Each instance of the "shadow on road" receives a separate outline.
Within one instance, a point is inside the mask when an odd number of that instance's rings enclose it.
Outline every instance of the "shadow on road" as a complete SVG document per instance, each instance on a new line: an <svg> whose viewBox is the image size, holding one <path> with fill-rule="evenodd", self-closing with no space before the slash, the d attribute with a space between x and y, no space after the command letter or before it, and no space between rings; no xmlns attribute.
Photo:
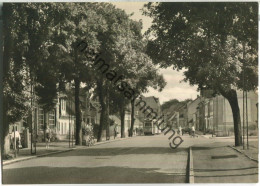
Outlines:
<svg viewBox="0 0 260 186"><path fill-rule="evenodd" d="M53 156L58 157L63 157L76 155L74 156L106 156L125 155L130 155L150 154L165 154L180 153L184 152L186 155L187 151L187 148L182 148L172 149L168 147L120 147L116 148L89 148L79 149L66 153L62 153L53 155Z"/></svg>
<svg viewBox="0 0 260 186"><path fill-rule="evenodd" d="M186 179L186 175L175 175L157 172L155 171L159 169L149 168L134 168L122 167L106 166L89 168L69 167L55 167L42 166L38 167L34 167L18 168L6 170L3 171L3 184L49 184L53 183L60 184L83 183L185 183Z"/></svg>

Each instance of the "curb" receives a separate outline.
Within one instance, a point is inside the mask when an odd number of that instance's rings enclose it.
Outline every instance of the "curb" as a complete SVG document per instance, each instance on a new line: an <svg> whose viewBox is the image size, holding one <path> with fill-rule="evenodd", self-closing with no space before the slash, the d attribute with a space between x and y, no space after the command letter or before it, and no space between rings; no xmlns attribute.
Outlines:
<svg viewBox="0 0 260 186"><path fill-rule="evenodd" d="M244 155L251 160L257 162L258 164L258 160L255 159L247 155L243 152L237 149L236 148L229 145L227 146L238 152Z"/></svg>
<svg viewBox="0 0 260 186"><path fill-rule="evenodd" d="M21 158L11 160L3 162L3 166L6 165L12 164L18 162L24 161L32 159L39 157L49 156L50 155L66 152L71 151L77 149L86 149L89 147L87 146L78 146L70 149L62 150L61 150L54 152L47 153L39 155L37 155ZM93 146L109 143L119 141L125 140L133 138L134 137L128 137L126 138L120 138L116 140L107 141L95 143ZM136 137L138 136L133 136Z"/></svg>
<svg viewBox="0 0 260 186"><path fill-rule="evenodd" d="M125 140L130 138L121 138L123 139L110 140L112 141L108 140L99 142L94 142L96 143L92 146L94 146L100 145L113 142Z"/></svg>
<svg viewBox="0 0 260 186"><path fill-rule="evenodd" d="M39 155L31 156L18 159L16 159L8 161L3 162L3 166L6 165L12 164L18 162L24 161L32 159L39 157L42 157L50 155L55 154L66 152L74 150L76 148L72 148L72 149L61 150L59 151L48 153L43 154Z"/></svg>
<svg viewBox="0 0 260 186"><path fill-rule="evenodd" d="M90 147L97 146L95 145L100 145L113 142L126 140L135 138L136 137L138 136L132 136L134 137L121 138L114 140L103 141L99 142L95 142L95 144L91 146L77 146L77 149L86 149Z"/></svg>
<svg viewBox="0 0 260 186"><path fill-rule="evenodd" d="M190 147L189 150L189 162L188 160L189 165L188 163L189 169L189 183L194 183L195 182L194 175L193 162L192 147Z"/></svg>

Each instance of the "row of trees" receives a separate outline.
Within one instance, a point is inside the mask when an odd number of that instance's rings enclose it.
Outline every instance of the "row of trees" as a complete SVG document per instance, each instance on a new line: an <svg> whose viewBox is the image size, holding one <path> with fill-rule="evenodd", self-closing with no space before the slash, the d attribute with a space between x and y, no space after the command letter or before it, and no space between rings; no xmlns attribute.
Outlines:
<svg viewBox="0 0 260 186"><path fill-rule="evenodd" d="M100 53L102 58L107 62L114 71L123 74L123 79L138 93L146 92L148 87L151 86L160 90L165 86L165 82L150 58L146 53L147 42L141 33L142 23L131 20L123 10L117 9L111 4L106 3L7 3L3 7L4 33L4 136L8 136L9 125L27 117L32 110L30 104L27 104L31 95L28 91L31 87L37 98L38 103L43 107L45 112L47 112L54 107L58 92L64 91L65 84L71 83L74 91L75 108L76 116L76 146L82 143L81 135L82 129L81 124L80 91L83 87L87 93L94 89L94 94L98 97L101 107L100 125L98 135L98 141L101 141L101 135L104 127L109 120L109 114L117 112L120 112L121 119L122 137L124 137L124 115L126 107L130 102L127 96L116 90L114 84L106 79L104 74L100 73L100 69L94 68L93 61L95 56L84 56L76 46L82 41L88 42L88 47L97 53ZM133 129L134 121L134 116L132 113L132 118L131 129ZM123 87L122 82L118 81L118 86ZM135 100L130 101L133 107ZM132 109L134 113L134 106Z"/></svg>
<svg viewBox="0 0 260 186"><path fill-rule="evenodd" d="M153 23L147 33L151 38L147 47L149 55L153 58L154 62L165 68L171 66L177 70L185 68L185 81L189 81L191 85L198 85L199 90L206 89L213 90L214 95L220 94L226 98L230 103L233 114L235 141L236 146L241 145L242 141L241 132L241 122L236 89L248 91L257 89L258 83L258 31L257 27L258 23L258 3L213 3L209 3L147 3L143 9L144 14L153 18Z"/></svg>

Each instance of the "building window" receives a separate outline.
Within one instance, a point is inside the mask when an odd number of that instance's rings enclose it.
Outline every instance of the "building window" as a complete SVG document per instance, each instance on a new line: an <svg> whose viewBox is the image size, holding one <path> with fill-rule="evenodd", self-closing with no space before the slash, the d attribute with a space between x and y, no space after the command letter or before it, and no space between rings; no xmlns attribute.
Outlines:
<svg viewBox="0 0 260 186"><path fill-rule="evenodd" d="M64 127L63 125L63 134L66 134L66 123L63 123Z"/></svg>
<svg viewBox="0 0 260 186"><path fill-rule="evenodd" d="M64 106L63 104L63 109L65 112L66 108L66 101L64 99L63 102Z"/></svg>
<svg viewBox="0 0 260 186"><path fill-rule="evenodd" d="M60 122L58 122L57 129L59 132L60 130Z"/></svg>
<svg viewBox="0 0 260 186"><path fill-rule="evenodd" d="M60 125L61 123L60 127L61 125L60 130L61 134L63 134L63 123L61 121Z"/></svg>
<svg viewBox="0 0 260 186"><path fill-rule="evenodd" d="M55 127L55 111L53 110L49 112L49 125L50 129L54 129Z"/></svg>
<svg viewBox="0 0 260 186"><path fill-rule="evenodd" d="M43 109L39 108L38 115L38 126L39 130L44 130L44 113Z"/></svg>

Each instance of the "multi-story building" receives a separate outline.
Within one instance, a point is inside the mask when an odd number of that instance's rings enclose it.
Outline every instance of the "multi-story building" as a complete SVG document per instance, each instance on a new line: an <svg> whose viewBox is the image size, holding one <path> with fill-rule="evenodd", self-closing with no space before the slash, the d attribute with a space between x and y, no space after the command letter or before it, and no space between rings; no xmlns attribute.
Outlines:
<svg viewBox="0 0 260 186"><path fill-rule="evenodd" d="M183 103L181 102L175 105L172 105L166 114L166 123L176 129L177 128L180 126L183 128L186 128L190 126L188 126L187 103Z"/></svg>
<svg viewBox="0 0 260 186"><path fill-rule="evenodd" d="M145 111L145 108L149 107L150 108L156 113L158 118L162 115L160 101L159 103L159 98L153 97L155 96L146 97L142 96L142 101L146 102L145 107L143 103L141 104L135 104L135 113L135 117L140 121L139 125L141 122L143 127L144 121L147 117L147 116L151 110L147 109L147 111ZM136 102L134 103L137 103L141 100L136 100Z"/></svg>
<svg viewBox="0 0 260 186"><path fill-rule="evenodd" d="M197 97L196 99L187 103L187 116L189 127L190 127L194 125L196 129L197 127L198 129L197 114L198 106L200 102L200 97Z"/></svg>
<svg viewBox="0 0 260 186"><path fill-rule="evenodd" d="M208 96L203 94L199 106L197 115L199 116L198 121L199 119L199 130L205 132L209 132L209 131L214 133L218 136L226 136L233 135L234 128L233 121L233 115L230 104L227 99L220 95L213 97ZM250 91L248 94L247 102L248 112L248 123L250 132L254 132L258 126L257 121L257 110L258 96L256 92ZM243 95L242 91L237 91L237 95L240 112L241 124L242 129L243 122ZM244 99L244 104L247 101ZM244 113L246 113L246 110L244 110ZM245 119L246 122L246 116Z"/></svg>

